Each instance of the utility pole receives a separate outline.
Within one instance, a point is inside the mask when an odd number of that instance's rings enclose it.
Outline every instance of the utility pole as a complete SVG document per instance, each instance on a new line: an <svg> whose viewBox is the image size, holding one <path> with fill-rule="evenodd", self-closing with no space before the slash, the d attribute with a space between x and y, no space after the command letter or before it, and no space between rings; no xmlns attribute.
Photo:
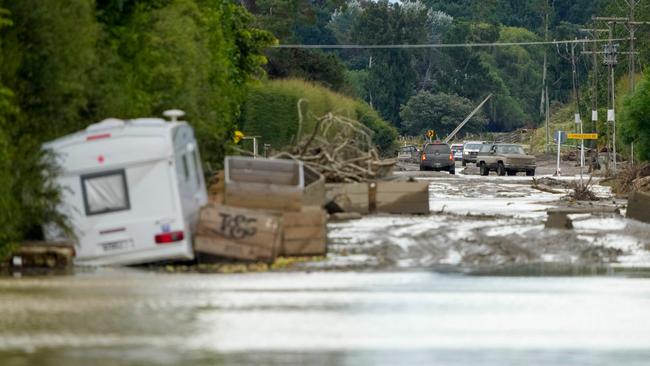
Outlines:
<svg viewBox="0 0 650 366"><path fill-rule="evenodd" d="M611 150L608 146L608 153L613 158L609 159L612 161L614 173L617 171L616 134L615 101L615 79L614 68L617 62L618 49L619 45L613 43L613 35L616 23L624 23L628 22L628 18L624 17L592 17L592 20L605 22L608 30L608 41L604 48L604 63L608 68L608 101L607 122L609 127L610 122L612 127Z"/></svg>
<svg viewBox="0 0 650 366"><path fill-rule="evenodd" d="M639 25L644 23L642 22L635 22L635 9L639 4L641 0L623 0L625 4L629 7L628 20L626 27L630 35L629 54L628 60L629 80L629 85L630 91L634 91L635 87L635 70L636 66L635 53L635 33Z"/></svg>
<svg viewBox="0 0 650 366"><path fill-rule="evenodd" d="M591 92L591 122L592 120L591 132L598 133L598 124L597 126L598 118L598 72L599 68L597 42L599 33L609 33L608 29L597 29L594 21L591 29L581 29L581 31L589 34L593 40L592 45L592 52L581 52L583 54L592 56L592 69Z"/></svg>
<svg viewBox="0 0 650 366"><path fill-rule="evenodd" d="M550 116L550 104L549 99L547 79L548 79L547 72L548 61L547 48L544 49L543 74L543 78L542 95L540 109L542 109L545 117L546 147L546 152L549 153L550 151L550 132L549 128ZM544 18L544 23L545 31L544 38L547 43L548 41L548 36L549 26L548 22L549 18L549 12L547 8Z"/></svg>
<svg viewBox="0 0 650 366"><path fill-rule="evenodd" d="M608 36L608 42L605 48L605 63L608 67L608 96L611 96L611 105L610 102L610 98L608 98L608 107L607 122L612 124L612 138L613 166L614 174L616 174L617 170L616 134L615 101L615 78L614 67L617 63L618 44L614 45L612 42L615 23L613 22L608 22L607 24L609 29Z"/></svg>
<svg viewBox="0 0 650 366"><path fill-rule="evenodd" d="M559 46L560 45L556 45L558 54L566 60L570 62L572 70L572 92L575 104L574 120L576 124L576 129L578 133L583 133L583 128L580 110L580 97L579 88L577 84L577 73L576 56L575 49L578 45L578 43L573 43L569 46L570 48L569 56L563 56L560 51ZM581 140L580 163L581 169L584 168L584 141L582 138Z"/></svg>
<svg viewBox="0 0 650 366"><path fill-rule="evenodd" d="M615 98L615 78L614 69L617 63L617 55L620 54L628 55L629 91L633 92L635 88L636 66L636 56L638 53L635 48L635 44L636 38L635 33L640 25L650 25L649 21L635 21L635 9L641 2L641 0L621 0L628 6L629 10L628 17L592 17L593 25L593 29L583 29L582 31L590 32L595 41L597 38L597 33L602 32L607 32L608 36L608 41L602 52L597 52L594 44L591 52L583 52L583 54L592 54L593 60L594 76L592 82L592 121L597 121L597 106L596 102L597 72L598 72L596 58L596 54L604 54L603 61L608 68L607 76L608 82L608 95L607 102L608 106L607 117L607 134L609 137L609 127L611 123L611 139L608 139L608 154L613 164L614 173L617 169L616 137ZM618 52L619 44L613 44L613 37L614 29L617 23L624 24L629 34L629 52ZM596 22L604 22L608 29L596 29ZM634 145L632 142L631 151L631 160L633 164Z"/></svg>
<svg viewBox="0 0 650 366"><path fill-rule="evenodd" d="M614 45L612 42L615 23L611 22L607 22L609 30L608 35L608 42L606 46L605 62L608 67L608 96L611 96L611 105L608 97L608 114L607 121L612 123L612 136L613 166L614 173L616 174L617 168L616 135L615 112L615 78L614 67L617 63L618 44Z"/></svg>

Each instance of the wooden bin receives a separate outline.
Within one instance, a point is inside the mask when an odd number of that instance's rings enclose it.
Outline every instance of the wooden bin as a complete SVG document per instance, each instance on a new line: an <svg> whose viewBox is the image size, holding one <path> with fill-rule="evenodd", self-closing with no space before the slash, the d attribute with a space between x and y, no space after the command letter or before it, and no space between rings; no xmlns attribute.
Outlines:
<svg viewBox="0 0 650 366"><path fill-rule="evenodd" d="M304 208L299 212L284 212L282 216L283 234L283 238L279 253L280 256L308 256L325 255L327 252L327 240L326 229L327 213L318 206L309 206Z"/></svg>
<svg viewBox="0 0 650 366"><path fill-rule="evenodd" d="M196 231L195 244L195 251L231 258L245 260L258 260L272 262L277 254L282 238L282 219L281 215L268 212L234 207L211 203L204 207L201 211Z"/></svg>
<svg viewBox="0 0 650 366"><path fill-rule="evenodd" d="M405 214L429 214L430 210L429 205L429 182L377 182L376 189L376 211L382 213Z"/></svg>
<svg viewBox="0 0 650 366"><path fill-rule="evenodd" d="M373 213L408 214L429 214L429 201L428 182L406 182L378 181L380 182L327 184L327 200L333 202L345 212L357 212L363 214Z"/></svg>
<svg viewBox="0 0 650 366"><path fill-rule="evenodd" d="M369 191L367 183L331 183L326 185L326 199L335 203L345 212L357 212L363 214L369 214Z"/></svg>
<svg viewBox="0 0 650 366"><path fill-rule="evenodd" d="M325 199L325 185L323 176L309 168L299 161L290 160L237 157L227 157L225 161L225 204L238 207L278 211L289 211L298 212L306 205L323 206Z"/></svg>

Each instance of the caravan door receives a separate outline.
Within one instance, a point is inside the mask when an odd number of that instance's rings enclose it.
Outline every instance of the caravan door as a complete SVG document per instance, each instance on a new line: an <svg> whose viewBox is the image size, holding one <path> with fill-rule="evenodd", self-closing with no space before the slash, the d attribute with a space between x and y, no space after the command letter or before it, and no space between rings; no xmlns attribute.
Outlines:
<svg viewBox="0 0 650 366"><path fill-rule="evenodd" d="M200 209L207 203L207 192L205 184L197 145L193 131L189 126L179 126L174 132L174 152L179 191L183 213L187 225L191 228L197 223Z"/></svg>

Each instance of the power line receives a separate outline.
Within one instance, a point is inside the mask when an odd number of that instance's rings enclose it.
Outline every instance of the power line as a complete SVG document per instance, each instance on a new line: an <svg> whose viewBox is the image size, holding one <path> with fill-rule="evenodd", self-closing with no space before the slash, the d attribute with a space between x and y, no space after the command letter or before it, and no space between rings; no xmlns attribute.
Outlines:
<svg viewBox="0 0 650 366"><path fill-rule="evenodd" d="M334 44L326 45L304 44L281 44L273 46L273 48L328 49L390 49L445 48L485 47L529 46L546 45L575 44L602 43L611 41L607 39L571 39L573 40L515 42L478 43L437 44L396 44L374 45L358 45L352 44L338 45ZM619 38L617 39L612 39L612 41L626 41L630 38Z"/></svg>

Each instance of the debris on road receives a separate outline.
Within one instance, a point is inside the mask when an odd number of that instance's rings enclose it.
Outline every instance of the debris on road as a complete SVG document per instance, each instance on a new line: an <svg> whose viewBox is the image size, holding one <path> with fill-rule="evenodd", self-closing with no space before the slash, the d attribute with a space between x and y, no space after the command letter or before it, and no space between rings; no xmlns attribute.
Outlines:
<svg viewBox="0 0 650 366"><path fill-rule="evenodd" d="M573 229L572 219L568 216L579 214L585 215L600 214L607 214L620 215L620 211L617 207L597 206L593 206L589 207L561 207L549 209L547 211L548 218L545 224L545 228L550 229Z"/></svg>
<svg viewBox="0 0 650 366"><path fill-rule="evenodd" d="M298 160L323 175L327 183L342 182L363 182L376 179L381 179L390 175L398 159L381 159L372 139L373 131L358 121L345 117L329 113L321 117L315 117L316 123L312 132L309 136L302 136L303 122L303 117L299 101L299 129L297 135L297 144L287 151L277 154L274 158Z"/></svg>
<svg viewBox="0 0 650 366"><path fill-rule="evenodd" d="M198 252L234 259L273 262L277 256L319 256L327 253L326 223L328 214L322 209L325 199L325 184L322 176L299 161L274 159L257 159L241 157L227 157L225 161L225 172L218 174L210 188L210 199L223 198L223 205L218 201L210 204L202 210L197 231L197 243L195 247Z"/></svg>
<svg viewBox="0 0 650 366"><path fill-rule="evenodd" d="M629 197L628 201L627 214L626 212L627 217L643 222L650 223L650 193L635 191Z"/></svg>
<svg viewBox="0 0 650 366"><path fill-rule="evenodd" d="M381 181L376 183L375 203L372 200L372 193L369 197L369 205L372 212L402 214L427 214L430 212L429 205L429 182L385 182ZM371 183L371 194L373 185Z"/></svg>
<svg viewBox="0 0 650 366"><path fill-rule="evenodd" d="M224 189L224 203L231 206L276 211L300 211L303 206L320 206L324 205L325 185L323 177L298 161L287 160L238 157L231 156L225 158Z"/></svg>
<svg viewBox="0 0 650 366"><path fill-rule="evenodd" d="M548 215L548 219L546 220L545 227L547 229L572 229L573 227L572 221L566 213L553 211L547 211Z"/></svg>
<svg viewBox="0 0 650 366"><path fill-rule="evenodd" d="M197 252L244 260L272 262L275 258L282 240L282 219L279 215L256 210L232 207L216 204L209 204L201 210L198 225L196 231L195 248Z"/></svg>
<svg viewBox="0 0 650 366"><path fill-rule="evenodd" d="M357 212L336 212L338 213L334 213L329 216L331 221L342 221L357 220L362 218L361 214Z"/></svg>
<svg viewBox="0 0 650 366"><path fill-rule="evenodd" d="M562 194L566 193L566 190L570 188L569 183L565 181L549 177L543 177L541 178L532 178L532 187L543 192L551 193L556 194Z"/></svg>
<svg viewBox="0 0 650 366"><path fill-rule="evenodd" d="M634 189L637 191L650 192L650 176L646 176L644 177L638 178L633 181L634 185Z"/></svg>
<svg viewBox="0 0 650 366"><path fill-rule="evenodd" d="M282 215L282 240L278 254L280 256L311 256L324 255L327 251L327 234L326 230L327 214L320 206L304 206L300 212L284 212Z"/></svg>
<svg viewBox="0 0 650 366"><path fill-rule="evenodd" d="M573 200L582 201L598 201L600 198L596 195L592 189L593 182L592 181L592 177L591 175L585 183L582 179L580 180L575 180L569 183L570 190L569 193L568 198Z"/></svg>
<svg viewBox="0 0 650 366"><path fill-rule="evenodd" d="M650 192L650 163L643 163L641 164L626 164L619 172L616 177L611 179L608 184L612 186L612 189L616 194L624 196L628 194L632 191L641 191Z"/></svg>
<svg viewBox="0 0 650 366"><path fill-rule="evenodd" d="M421 181L380 181L365 183L339 183L326 185L326 196L330 213L343 212L355 212L360 214L379 213L408 214L430 214L429 201L429 183Z"/></svg>
<svg viewBox="0 0 650 366"><path fill-rule="evenodd" d="M55 242L30 241L21 243L7 258L7 262L0 263L0 271L3 267L14 273L22 273L22 272L38 274L48 273L53 271L58 272L66 272L72 269L75 254L74 243L70 242Z"/></svg>
<svg viewBox="0 0 650 366"><path fill-rule="evenodd" d="M326 185L326 199L327 203L326 207L330 213L343 212L354 212L362 214L367 214L370 212L369 203L369 188L367 183L331 183Z"/></svg>

